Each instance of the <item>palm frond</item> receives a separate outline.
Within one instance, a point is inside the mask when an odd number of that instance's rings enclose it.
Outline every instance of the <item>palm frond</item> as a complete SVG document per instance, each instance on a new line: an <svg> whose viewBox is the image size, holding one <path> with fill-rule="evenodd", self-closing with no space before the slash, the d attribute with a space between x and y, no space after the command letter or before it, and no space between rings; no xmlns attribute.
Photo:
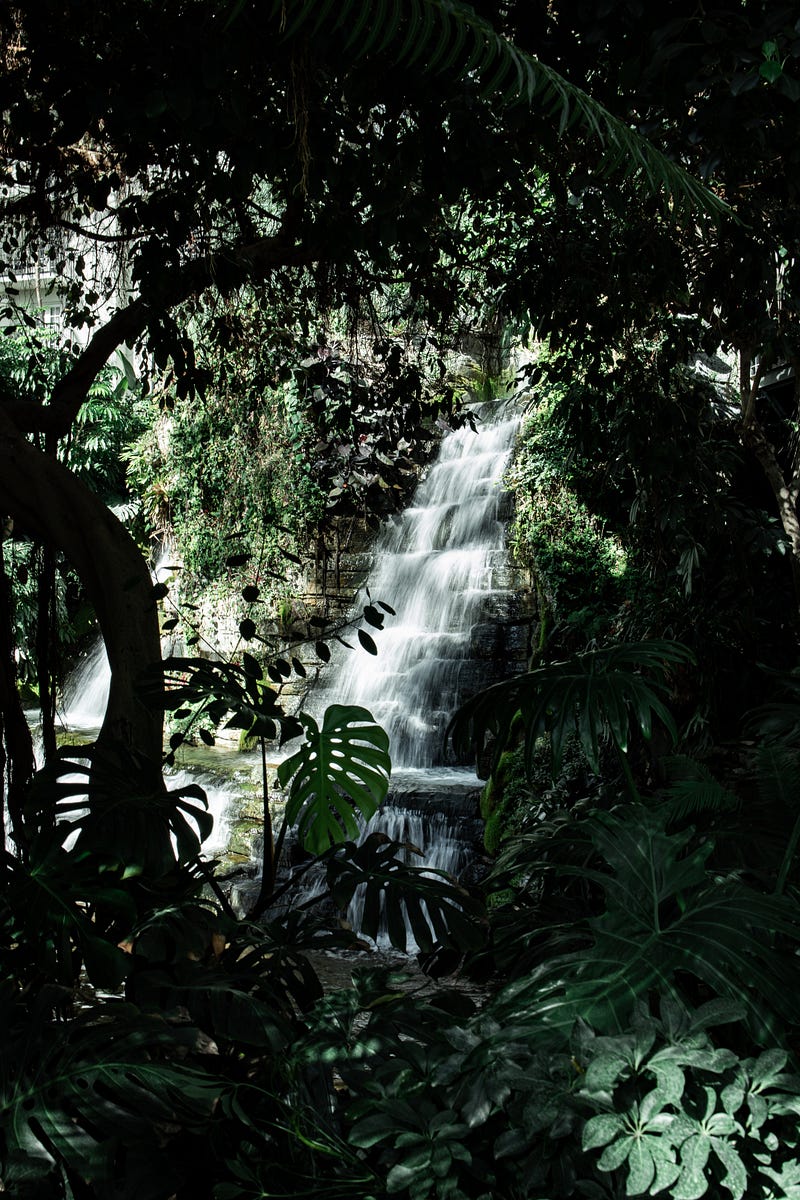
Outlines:
<svg viewBox="0 0 800 1200"><path fill-rule="evenodd" d="M776 743L759 746L755 756L756 778L760 796L769 809L775 809L782 815L795 818L784 848L775 888L777 894L782 894L791 871L800 841L800 755L794 745L780 741Z"/></svg>
<svg viewBox="0 0 800 1200"><path fill-rule="evenodd" d="M669 806L670 820L679 821L700 812L715 813L733 809L739 806L739 800L733 792L720 783L704 765L686 756L672 756L661 760L670 781L664 792Z"/></svg>
<svg viewBox="0 0 800 1200"><path fill-rule="evenodd" d="M789 672L769 672L775 682L779 698L753 710L748 714L747 727L748 731L756 734L767 744L779 744L800 751L800 668Z"/></svg>
<svg viewBox="0 0 800 1200"><path fill-rule="evenodd" d="M288 42L298 36L325 41L342 29L349 30L344 49L354 62L376 52L390 54L397 65L471 82L481 95L504 107L522 103L541 106L557 124L560 135L573 127L601 143L604 173L622 172L648 194L664 196L674 210L704 212L715 218L731 215L729 207L698 180L666 156L639 133L550 66L508 40L470 6L454 0L344 0L276 0L270 13L278 34ZM254 0L234 0L225 25L229 28Z"/></svg>
<svg viewBox="0 0 800 1200"><path fill-rule="evenodd" d="M458 752L480 751L490 734L495 738L495 765L508 741L512 722L519 711L525 727L525 754L527 766L532 769L537 740L544 734L550 735L554 775L558 770L567 736L576 731L592 769L598 771L599 742L606 733L622 752L627 748L631 727L638 727L646 738L650 738L654 717L660 720L675 740L676 728L662 697L666 690L665 680L669 668L693 662L691 651L677 642L656 641L628 643L580 655L568 661L552 664L490 687L461 706L446 731Z"/></svg>

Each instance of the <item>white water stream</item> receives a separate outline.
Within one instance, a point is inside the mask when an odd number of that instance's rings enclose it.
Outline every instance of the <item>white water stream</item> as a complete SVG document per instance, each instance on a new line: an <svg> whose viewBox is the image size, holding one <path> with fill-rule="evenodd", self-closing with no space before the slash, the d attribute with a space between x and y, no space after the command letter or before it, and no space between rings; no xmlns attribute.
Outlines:
<svg viewBox="0 0 800 1200"><path fill-rule="evenodd" d="M57 718L63 732L90 740L97 734L105 715L110 687L111 671L102 636L98 638L83 659L75 667L66 683ZM205 790L208 806L214 822L212 832L203 847L206 857L214 857L224 853L227 848L232 810L236 800L236 791L225 777L226 773L204 770L169 769L164 772L167 788L173 791L190 784L198 784ZM160 556L151 571L154 582L167 582L173 574L174 549L167 548ZM162 653L173 652L162 647Z"/></svg>
<svg viewBox="0 0 800 1200"><path fill-rule="evenodd" d="M475 680L472 635L488 598L497 592L495 574L505 543L505 528L500 516L501 485L520 419L500 403L483 408L477 434L468 426L447 435L407 509L387 523L374 548L376 566L368 584L372 602L385 601L398 615L386 615L383 630L372 630L379 654L372 656L360 648L340 655L311 702L318 715L330 703L356 704L367 708L389 734L393 771L389 801L364 828L362 839L376 831L417 848L422 854L408 854L409 863L459 876L471 857L475 822L469 811L480 783L471 768L449 765L443 738L449 718L468 693L489 680ZM346 915L350 926L358 929L363 897L357 892ZM366 591L359 596L356 613L369 601ZM407 931L410 949L414 944L410 927Z"/></svg>
<svg viewBox="0 0 800 1200"><path fill-rule="evenodd" d="M360 650L343 655L313 702L316 709L332 702L363 705L389 733L394 769L432 767L445 764L443 738L448 719L463 699L462 678L470 659L471 635L482 605L495 590L493 575L506 533L499 515L501 484L519 421L518 415L508 416L501 404L483 407L478 433L466 426L445 436L436 457L406 510L387 523L375 546L376 568L370 579L370 594L394 608L398 616L386 616L384 629L375 632L377 657ZM365 594L359 598L359 609L368 601Z"/></svg>

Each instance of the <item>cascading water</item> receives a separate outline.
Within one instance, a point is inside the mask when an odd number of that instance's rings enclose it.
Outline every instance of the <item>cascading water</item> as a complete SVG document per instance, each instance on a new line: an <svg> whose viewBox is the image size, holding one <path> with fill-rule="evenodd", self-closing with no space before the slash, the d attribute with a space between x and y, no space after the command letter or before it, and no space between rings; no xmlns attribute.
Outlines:
<svg viewBox="0 0 800 1200"><path fill-rule="evenodd" d="M65 730L86 732L99 730L106 711L111 678L111 670L102 637L98 637L84 658L73 670L65 686L59 717L62 726ZM163 549L151 571L154 584L168 581L175 569L170 563L175 559L175 551L168 547ZM168 652L162 643L162 653L172 652L171 647Z"/></svg>
<svg viewBox="0 0 800 1200"><path fill-rule="evenodd" d="M470 837L475 834L474 794L479 782L471 769L447 765L444 737L447 721L470 689L477 690L472 662L473 633L488 602L496 593L494 573L504 547L504 525L500 515L501 485L519 421L504 403L482 406L478 433L468 426L448 434L408 508L387 524L375 547L376 569L370 579L370 594L397 610L377 636L378 654L374 658L357 651L341 656L313 701L318 712L331 703L357 704L367 708L389 733L393 766L392 790L385 807L367 824L362 837L379 830L395 840L410 842L423 853L409 858L415 865L444 870L459 877L470 855ZM357 929L363 898L357 894L347 914L350 924ZM477 686L492 682L484 677Z"/></svg>
<svg viewBox="0 0 800 1200"><path fill-rule="evenodd" d="M92 731L100 728L106 710L110 686L111 672L103 640L99 637L83 660L75 667L65 687L60 716L62 726L69 730Z"/></svg>
<svg viewBox="0 0 800 1200"><path fill-rule="evenodd" d="M63 731L71 735L76 733L88 740L97 733L105 716L111 679L111 671L103 640L100 636L67 680L59 713L59 721ZM214 820L212 832L204 843L204 853L209 857L224 853L227 847L230 825L230 813L237 794L237 785L232 784L227 764L215 772L209 765L195 770L174 769L165 771L165 783L171 791L191 783L199 784L205 791L209 810ZM161 554L151 572L154 582L166 582L174 572L175 551L167 547ZM166 646L162 644L163 653L174 653L174 636Z"/></svg>
<svg viewBox="0 0 800 1200"><path fill-rule="evenodd" d="M493 590L493 572L499 551L504 548L504 526L499 514L502 480L518 424L518 415L508 416L503 405L484 406L480 414L483 425L476 434L468 425L447 435L409 507L386 526L375 547L377 568L370 580L370 594L394 607L398 617L388 617L378 639L379 655L367 661L363 652L344 656L319 694L323 704L335 702L363 705L389 733L394 768L427 768L444 765L443 735L448 719L462 699L463 668L470 661L471 635L481 607Z"/></svg>

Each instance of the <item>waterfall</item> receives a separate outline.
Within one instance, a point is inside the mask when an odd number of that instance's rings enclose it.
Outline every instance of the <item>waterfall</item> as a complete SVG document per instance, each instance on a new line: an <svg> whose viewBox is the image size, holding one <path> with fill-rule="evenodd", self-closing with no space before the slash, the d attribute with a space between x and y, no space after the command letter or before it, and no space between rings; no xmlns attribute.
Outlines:
<svg viewBox="0 0 800 1200"><path fill-rule="evenodd" d="M65 686L60 719L63 726L68 729L76 729L85 732L98 730L105 715L110 687L111 671L103 640L99 637L84 658L73 670Z"/></svg>
<svg viewBox="0 0 800 1200"><path fill-rule="evenodd" d="M376 830L419 848L421 856L409 855L410 863L460 876L474 853L478 779L471 769L448 764L443 742L447 723L458 704L492 680L484 669L474 670L475 630L483 628L492 600L507 593L498 583L498 565L504 557L505 530L501 512L502 481L520 419L504 403L482 406L477 433L469 425L447 434L408 508L388 522L375 545L376 568L369 581L369 596L392 606L397 616L386 616L383 630L375 631L376 657L357 649L338 656L312 703L317 712L332 702L365 706L388 732L394 771L388 801L366 826L361 838ZM346 916L351 927L358 928L364 898L357 891ZM366 591L359 598L356 613L369 601ZM410 927L407 931L410 949L415 945Z"/></svg>
<svg viewBox="0 0 800 1200"><path fill-rule="evenodd" d="M377 657L357 650L342 657L321 690L321 701L363 705L389 733L394 768L427 768L444 765L443 736L449 718L463 698L471 661L472 633L487 599L496 593L493 577L499 553L504 549L504 524L500 517L501 483L518 425L518 416L508 416L503 405L483 406L478 433L467 426L446 435L433 462L407 509L387 523L374 548L377 568L370 580L370 594L396 610L397 617L386 616L385 628L376 634Z"/></svg>
<svg viewBox="0 0 800 1200"><path fill-rule="evenodd" d="M96 736L105 715L111 679L111 670L102 637L98 637L84 657L75 667L65 685L59 716L62 731L90 736ZM224 854L229 836L231 807L238 793L238 783L230 778L231 772L220 762L220 768L172 769L164 771L166 786L172 791L191 783L197 783L204 789L214 824L212 832L202 846L206 857ZM159 556L151 571L154 583L169 581L174 572L175 550L167 547ZM163 653L174 652L175 634L162 638Z"/></svg>
<svg viewBox="0 0 800 1200"><path fill-rule="evenodd" d="M85 733L98 731L105 715L108 699L111 677L111 670L102 637L98 637L84 657L73 670L64 687L62 704L59 716L62 727L68 730L78 730ZM167 582L174 570L170 565L175 556L174 550L168 547L162 550L151 571L154 583Z"/></svg>

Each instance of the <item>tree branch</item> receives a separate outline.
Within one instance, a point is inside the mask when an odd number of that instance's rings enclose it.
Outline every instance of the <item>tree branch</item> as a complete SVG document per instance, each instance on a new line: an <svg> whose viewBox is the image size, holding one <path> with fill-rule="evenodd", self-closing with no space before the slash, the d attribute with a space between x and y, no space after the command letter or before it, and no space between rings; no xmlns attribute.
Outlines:
<svg viewBox="0 0 800 1200"><path fill-rule="evenodd" d="M55 387L49 405L38 405L31 402L13 401L3 404L3 411L21 433L42 432L61 437L68 432L98 373L120 346L133 341L144 333L149 323L186 300L211 286L224 295L251 279L264 275L274 268L311 264L318 257L303 247L290 244L281 234L190 261L170 275L159 297L149 300L141 296L113 315L93 336L73 366Z"/></svg>
<svg viewBox="0 0 800 1200"><path fill-rule="evenodd" d="M748 430L753 423L758 392L764 372L764 362L760 360L754 374L751 378L752 357L742 352L740 356L740 377L742 420L743 429Z"/></svg>
<svg viewBox="0 0 800 1200"><path fill-rule="evenodd" d="M53 222L54 226L74 232L88 240L105 243L114 244L130 243L133 239L133 234L105 234L96 230L88 229L76 222L69 221L63 218L59 218Z"/></svg>

